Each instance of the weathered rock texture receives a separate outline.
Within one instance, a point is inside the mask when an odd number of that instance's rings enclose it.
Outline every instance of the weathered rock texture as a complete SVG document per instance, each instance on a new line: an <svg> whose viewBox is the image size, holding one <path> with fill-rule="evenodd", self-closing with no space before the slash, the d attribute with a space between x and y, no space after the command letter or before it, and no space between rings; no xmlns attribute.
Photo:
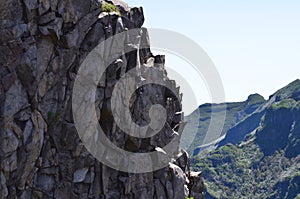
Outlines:
<svg viewBox="0 0 300 199"><path fill-rule="evenodd" d="M55 198L59 199L76 198L101 198L105 199L132 198L175 198L182 199L190 195L196 198L202 198L202 192L203 184L200 176L193 175L190 184L188 178L190 174L187 154L182 152L179 158L170 163L168 167L152 173L134 174L120 172L103 165L90 155L81 142L77 134L72 116L71 98L73 86L77 71L80 65L89 52L102 41L111 36L126 29L139 28L143 25L144 19L142 8L129 8L124 2L115 2L118 6L122 16L112 13L105 13L101 11L101 3L93 0L0 0L0 7L0 122L0 198ZM149 111L144 103L159 103L168 107L168 121L162 133L148 139L138 139L126 135L116 128L108 106L114 84L123 73L141 63L142 67L151 60L163 66L164 62L164 56L153 56L150 49L138 50L138 44L143 39L149 40L146 29L142 29L140 35L136 35L138 43L129 44L133 51L121 57L109 67L103 80L99 84L97 94L97 105L100 116L100 122L110 140L118 146L133 152L151 151L163 146L176 136L180 136L180 125L182 125L181 104L180 99L176 99L165 89L154 85L143 88L147 94L138 96L132 105L133 117L139 123L147 122L147 115L143 115L144 111ZM175 87L175 82L167 79L165 69L161 67L162 78Z"/></svg>

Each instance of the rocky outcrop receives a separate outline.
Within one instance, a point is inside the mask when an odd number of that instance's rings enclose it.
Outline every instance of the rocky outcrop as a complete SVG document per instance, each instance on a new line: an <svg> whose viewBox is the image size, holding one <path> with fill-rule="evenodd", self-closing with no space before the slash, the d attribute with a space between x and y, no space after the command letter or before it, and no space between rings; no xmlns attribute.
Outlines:
<svg viewBox="0 0 300 199"><path fill-rule="evenodd" d="M72 94L74 82L80 65L89 53L101 42L115 34L135 28L140 28L144 21L143 8L131 8L121 1L112 1L118 6L121 16L117 13L107 13L101 11L101 3L94 0L9 0L0 2L0 77L0 119L0 198L63 198L144 198L176 198L181 199L192 195L195 199L202 198L203 185L200 175L192 176L192 183L189 182L190 173L188 163L188 155L184 152L180 153L177 160L173 160L164 168L157 171L137 174L122 172L103 165L90 154L83 145L77 134L72 113ZM163 87L155 85L151 85L143 87L145 94L141 95L137 92L131 105L132 116L137 123L144 124L149 123L148 112L148 105L157 103L167 108L167 121L162 131L152 138L140 139L132 137L122 132L116 125L111 114L110 103L113 88L118 78L127 71L139 65L142 71L137 82L144 80L142 75L148 73L158 63L160 75L153 78L160 78L177 91L175 82L169 80L163 67L164 61L164 56L153 56L149 48L140 50L138 47L140 43L149 41L147 30L143 27L138 35L127 35L134 38L136 43L124 43L124 48L132 48L131 52L117 58L107 69L97 88L96 102L99 121L107 136L116 146L132 152L148 152L159 150L173 138L179 140L182 130L181 99ZM111 46L107 46L107 51L111 50Z"/></svg>

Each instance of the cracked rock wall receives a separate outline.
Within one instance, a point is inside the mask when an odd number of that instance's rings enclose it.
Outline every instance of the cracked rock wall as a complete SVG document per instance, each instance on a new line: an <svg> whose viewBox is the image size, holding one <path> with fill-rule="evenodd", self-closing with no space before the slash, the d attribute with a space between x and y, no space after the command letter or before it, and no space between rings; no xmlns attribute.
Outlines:
<svg viewBox="0 0 300 199"><path fill-rule="evenodd" d="M72 90L78 68L89 52L102 41L119 32L142 27L144 21L143 8L131 8L123 2L113 1L119 8L121 16L115 13L105 13L101 11L101 2L89 0L0 0L0 150L0 198L19 198L26 199L55 198L59 199L74 198L125 199L136 198L155 198L159 199L172 198L181 199L192 195L195 199L202 198L203 185L201 174L189 173L188 155L182 151L178 159L173 161L165 168L151 173L137 174L126 173L115 170L103 165L90 155L81 142L76 131L72 115ZM147 116L142 114L148 111L144 103L159 103L168 107L168 120L163 132L150 139L138 139L122 133L116 128L108 106L114 84L121 74L135 67L140 62L142 72L147 73L150 62L161 65L161 76L155 78L164 78L167 83L179 91L174 81L169 80L163 67L164 61L164 56L153 56L149 49L138 50L138 41L149 41L147 30L143 28L140 35L136 35L137 43L129 45L133 50L115 61L106 71L106 75L99 84L96 102L100 117L99 121L106 130L107 137L117 146L133 152L153 151L163 146L176 136L180 136L183 123L183 116L181 112L181 100L174 97L165 89L155 85L144 87L144 95L135 95L135 101L132 105L132 116L139 123L147 122Z"/></svg>

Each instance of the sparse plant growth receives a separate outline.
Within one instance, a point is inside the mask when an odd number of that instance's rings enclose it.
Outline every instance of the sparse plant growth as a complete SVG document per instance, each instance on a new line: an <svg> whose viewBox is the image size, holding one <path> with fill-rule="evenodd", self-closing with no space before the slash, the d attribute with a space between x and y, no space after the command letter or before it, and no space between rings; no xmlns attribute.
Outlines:
<svg viewBox="0 0 300 199"><path fill-rule="evenodd" d="M121 14L119 10L116 5L111 4L104 1L103 0L101 7L102 12L109 12L107 13L116 12L120 17L121 15Z"/></svg>
<svg viewBox="0 0 300 199"><path fill-rule="evenodd" d="M297 105L297 101L293 100L295 99L288 98L288 99L283 100L276 103L272 104L271 108L274 110L281 109L288 109L296 106Z"/></svg>

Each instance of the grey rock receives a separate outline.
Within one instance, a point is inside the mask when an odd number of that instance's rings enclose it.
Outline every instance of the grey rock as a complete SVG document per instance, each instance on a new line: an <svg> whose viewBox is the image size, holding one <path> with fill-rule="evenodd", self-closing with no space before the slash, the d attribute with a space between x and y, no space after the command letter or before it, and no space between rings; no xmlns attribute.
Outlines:
<svg viewBox="0 0 300 199"><path fill-rule="evenodd" d="M84 168L82 169L76 170L74 174L73 181L74 183L83 182L86 177L87 174L89 170L88 168Z"/></svg>
<svg viewBox="0 0 300 199"><path fill-rule="evenodd" d="M101 12L101 3L96 0L8 0L0 2L0 82L0 198L56 198L60 199L71 198L100 198L132 199L139 198L151 199L184 198L188 195L196 198L203 193L202 175L190 175L187 153L179 151L179 142L184 126L180 94L175 82L168 79L164 68L165 56L153 56L150 49L150 41L147 29L143 28L118 40L114 39L102 49L101 58L111 58L107 61L110 66L98 82L95 100L95 108L98 120L105 132L107 138L118 147L132 152L145 153L152 151L159 152L157 157L149 157L147 162L142 161L137 165L132 164L138 159L133 156L120 163L118 155L109 151L98 152L112 165L123 164L133 169L152 168L152 161L165 162L168 166L157 171L139 174L120 172L102 164L87 151L76 132L72 109L72 95L74 83L79 67L86 57L99 43L116 34L135 28L140 28L144 22L143 8L131 8L124 2L117 0L110 2L116 4L121 14ZM141 139L129 136L120 129L112 116L111 97L115 84L128 70L136 68L136 78L131 81L132 85L137 86L153 81L160 81L171 87L179 97L169 96L165 88L153 85L145 86L134 94L130 103L132 118L139 125L149 125L149 105L160 104L166 106L167 120L161 131L151 138ZM178 159L174 161L163 147L174 139L174 144L169 147L174 154L178 155ZM105 140L96 133L85 135L96 143ZM121 116L124 104L120 103L115 108ZM158 127L158 122L153 122L147 133ZM89 100L90 95L87 91L82 93ZM123 102L125 98L120 95L117 99ZM160 113L156 118L164 119ZM129 123L126 118L121 124ZM126 85L122 85L122 89L126 91ZM132 52L124 54L125 49Z"/></svg>
<svg viewBox="0 0 300 199"><path fill-rule="evenodd" d="M15 81L15 82L6 93L6 96L4 108L5 116L8 117L12 117L19 111L24 108L28 106L28 98L26 93L23 87L20 83L19 81Z"/></svg>
<svg viewBox="0 0 300 199"><path fill-rule="evenodd" d="M189 185L190 195L190 196L195 198L196 199L203 199L204 197L203 191L204 185L202 179L202 173L200 172L191 172L189 178L189 182L190 180L188 187Z"/></svg>
<svg viewBox="0 0 300 199"><path fill-rule="evenodd" d="M185 191L184 186L186 182L186 175L184 173L177 165L170 163L170 167L172 174L172 181L174 196L174 198L179 198L177 199L184 198L185 196Z"/></svg>
<svg viewBox="0 0 300 199"><path fill-rule="evenodd" d="M26 8L30 10L38 8L39 4L38 4L37 0L24 0L24 2L26 6Z"/></svg>
<svg viewBox="0 0 300 199"><path fill-rule="evenodd" d="M85 16L75 25L74 29L65 36L65 42L66 48L79 47L82 43L88 33L93 25L96 23L97 19L95 16L96 16L99 14L99 10L97 10L90 13Z"/></svg>
<svg viewBox="0 0 300 199"><path fill-rule="evenodd" d="M7 197L8 195L8 190L6 184L6 179L3 173L1 171L0 176L0 198L3 199Z"/></svg>
<svg viewBox="0 0 300 199"><path fill-rule="evenodd" d="M38 7L39 15L43 15L44 14L50 9L51 5L51 0L40 0L40 4L39 2ZM55 3L55 0L54 1ZM57 2L56 3L57 5Z"/></svg>
<svg viewBox="0 0 300 199"><path fill-rule="evenodd" d="M7 91L15 81L16 79L17 81L17 77L15 73L11 74L9 74L2 78L2 84L5 90Z"/></svg>
<svg viewBox="0 0 300 199"><path fill-rule="evenodd" d="M23 143L26 144L28 140L32 133L33 127L32 121L30 120L29 119L26 123L23 133Z"/></svg>
<svg viewBox="0 0 300 199"><path fill-rule="evenodd" d="M170 199L174 198L175 197L174 194L175 189L174 188L171 181L167 181L166 184L167 194L167 198Z"/></svg>
<svg viewBox="0 0 300 199"><path fill-rule="evenodd" d="M39 18L38 25L46 25L46 24L51 22L51 21L55 20L56 16L54 12L50 12L44 15Z"/></svg>
<svg viewBox="0 0 300 199"><path fill-rule="evenodd" d="M160 180L156 179L155 181L154 179L155 193L155 197L158 199L163 199L167 198L165 191L165 187L161 184Z"/></svg>
<svg viewBox="0 0 300 199"><path fill-rule="evenodd" d="M6 129L5 134L1 136L1 150L2 150L4 155L6 155L17 150L19 144L19 140L18 139L15 135L10 129Z"/></svg>
<svg viewBox="0 0 300 199"><path fill-rule="evenodd" d="M14 152L14 153L2 161L2 162L1 166L3 167L3 171L6 173L9 173L15 171L17 168L17 152Z"/></svg>
<svg viewBox="0 0 300 199"><path fill-rule="evenodd" d="M49 192L53 189L55 182L54 176L52 175L39 174L37 178L37 186L41 189Z"/></svg>
<svg viewBox="0 0 300 199"><path fill-rule="evenodd" d="M63 21L61 18L54 18L54 20L50 20L46 25L40 26L39 25L39 30L43 35L47 36L50 35L48 36L53 36L52 32L53 34L54 32L54 36L55 35L57 39L59 39L62 31Z"/></svg>

